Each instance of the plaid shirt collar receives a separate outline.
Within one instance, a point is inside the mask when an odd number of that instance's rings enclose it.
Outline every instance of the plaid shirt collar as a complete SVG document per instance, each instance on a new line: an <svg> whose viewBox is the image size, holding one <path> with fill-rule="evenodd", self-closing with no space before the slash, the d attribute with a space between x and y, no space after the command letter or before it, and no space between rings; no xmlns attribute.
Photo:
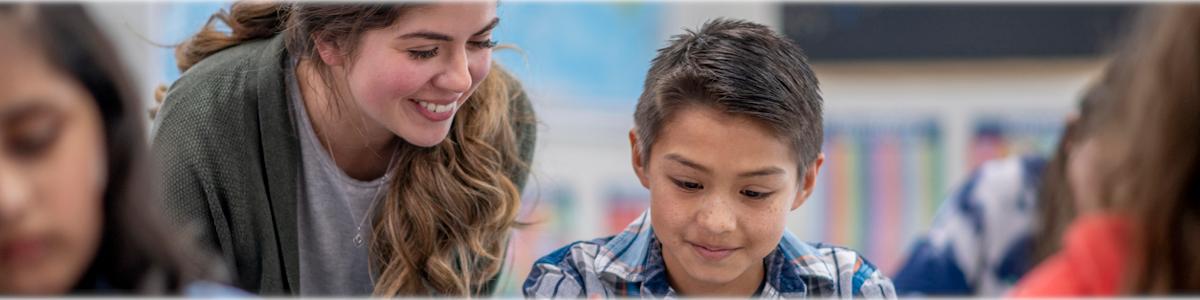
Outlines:
<svg viewBox="0 0 1200 300"><path fill-rule="evenodd" d="M676 292L669 285L662 256L661 245L651 227L648 209L624 230L601 246L592 267L597 270L601 280L617 283L617 294L636 297L645 294L657 297L677 297ZM819 259L816 249L807 243L801 241L789 231L785 232L777 248L765 258L767 282L763 286L760 296L766 298L791 297L804 297L809 289L819 287L831 287L835 285L835 271Z"/></svg>

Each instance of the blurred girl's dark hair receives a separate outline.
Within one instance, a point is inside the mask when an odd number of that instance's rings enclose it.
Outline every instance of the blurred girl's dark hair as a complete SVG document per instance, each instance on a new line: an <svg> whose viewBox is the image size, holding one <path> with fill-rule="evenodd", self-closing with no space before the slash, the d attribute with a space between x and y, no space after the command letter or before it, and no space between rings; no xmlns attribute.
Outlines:
<svg viewBox="0 0 1200 300"><path fill-rule="evenodd" d="M5 26L18 26L25 44L41 53L50 64L81 84L94 100L102 118L107 166L107 183L103 196L103 231L98 251L86 272L75 286L75 293L125 293L176 294L182 292L188 282L215 279L219 274L212 266L218 266L207 253L192 253L191 241L168 225L159 208L153 181L147 175L148 170L145 115L114 49L80 4L0 4L0 22Z"/></svg>

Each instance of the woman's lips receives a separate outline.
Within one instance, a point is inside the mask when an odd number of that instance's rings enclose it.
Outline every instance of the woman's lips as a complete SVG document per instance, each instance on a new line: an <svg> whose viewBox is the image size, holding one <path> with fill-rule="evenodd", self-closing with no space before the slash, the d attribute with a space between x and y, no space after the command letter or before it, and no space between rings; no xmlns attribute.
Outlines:
<svg viewBox="0 0 1200 300"><path fill-rule="evenodd" d="M440 104L433 102L413 99L409 99L415 109L423 116L433 122L439 122L444 121L453 117L459 105L457 101L450 101Z"/></svg>
<svg viewBox="0 0 1200 300"><path fill-rule="evenodd" d="M708 260L716 261L721 260L731 255L732 253L741 248L714 246L708 246L706 245L688 242L688 243L698 255Z"/></svg>

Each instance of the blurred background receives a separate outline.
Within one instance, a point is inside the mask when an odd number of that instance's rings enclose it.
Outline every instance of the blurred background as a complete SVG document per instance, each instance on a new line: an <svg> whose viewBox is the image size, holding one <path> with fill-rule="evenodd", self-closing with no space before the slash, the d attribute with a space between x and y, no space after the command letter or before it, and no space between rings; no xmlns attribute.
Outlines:
<svg viewBox="0 0 1200 300"><path fill-rule="evenodd" d="M1062 123L1085 88L1097 77L1138 6L1114 4L823 4L763 2L504 2L498 8L501 23L493 38L515 50L498 50L494 56L521 79L540 117L538 147L520 219L534 224L515 233L500 295L516 295L534 260L570 242L615 234L648 206L648 192L639 185L631 169L627 133L650 59L669 37L716 17L741 18L765 24L795 40L808 53L825 98L825 162L815 195L789 216L788 228L805 240L826 242L858 249L889 275L899 267L915 235L928 227L939 204L981 161L1015 155L1049 155L1055 146ZM229 2L89 3L90 9L120 47L149 104L154 85L173 82L179 76L170 47L197 31L213 12L228 7Z"/></svg>

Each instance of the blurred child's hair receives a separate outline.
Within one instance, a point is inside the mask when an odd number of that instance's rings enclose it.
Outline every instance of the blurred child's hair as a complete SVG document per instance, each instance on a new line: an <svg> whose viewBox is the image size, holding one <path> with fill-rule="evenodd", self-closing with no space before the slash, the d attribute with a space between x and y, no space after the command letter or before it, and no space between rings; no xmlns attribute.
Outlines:
<svg viewBox="0 0 1200 300"><path fill-rule="evenodd" d="M107 288L144 293L178 293L189 281L212 278L217 275L206 255L193 252L189 242L168 227L154 195L153 185L147 173L145 124L139 101L114 50L80 4L0 4L0 26L17 28L24 45L38 51L49 64L80 83L95 102L102 122L107 163L106 185L103 196L103 229L98 253L75 289L85 292L98 280L103 280Z"/></svg>
<svg viewBox="0 0 1200 300"><path fill-rule="evenodd" d="M800 173L818 156L823 138L822 102L817 81L801 48L763 25L739 20L717 19L707 22L697 31L690 31L673 37L668 46L659 50L646 76L643 93L639 99L634 117L638 146L644 165L649 158L650 150L663 126L681 108L691 105L699 105L713 108L729 114L747 117L771 128L778 137L788 143L797 155Z"/></svg>
<svg viewBox="0 0 1200 300"><path fill-rule="evenodd" d="M1105 119L1097 115L1115 101L1113 94L1112 87L1122 80L1127 72L1127 58L1119 55L1109 62L1099 80L1087 89L1077 105L1078 118L1065 125L1053 156L1047 162L1039 183L1037 209L1038 221L1033 252L1033 258L1030 262L1030 266L1035 265L1060 250L1063 233L1076 215L1075 202L1067 175L1067 164L1071 156L1071 149L1090 137L1105 123Z"/></svg>
<svg viewBox="0 0 1200 300"><path fill-rule="evenodd" d="M1131 57L1128 74L1113 87L1113 95L1121 100L1105 110L1106 123L1103 129L1096 132L1105 155L1107 171L1102 174L1101 204L1109 204L1112 211L1132 216L1130 254L1124 277L1124 291L1131 294L1200 294L1200 239L1196 238L1200 228L1200 103L1200 4L1162 6L1146 15L1126 49Z"/></svg>

